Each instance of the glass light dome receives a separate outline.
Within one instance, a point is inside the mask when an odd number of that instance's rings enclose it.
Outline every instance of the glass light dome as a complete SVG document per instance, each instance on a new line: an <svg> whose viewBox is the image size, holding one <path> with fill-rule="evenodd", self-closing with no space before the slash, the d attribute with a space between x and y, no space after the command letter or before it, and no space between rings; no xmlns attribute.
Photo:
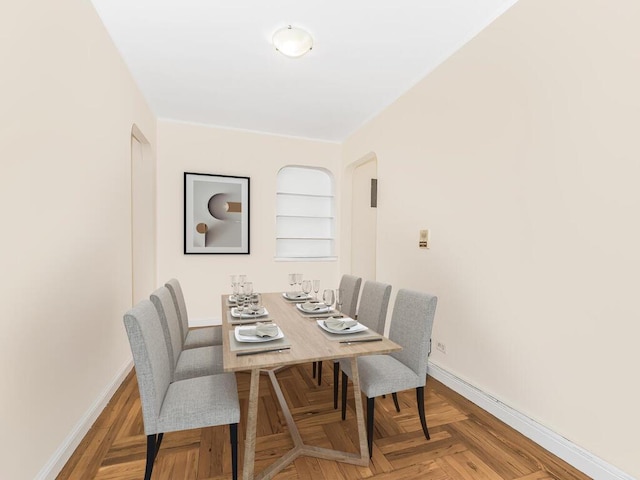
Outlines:
<svg viewBox="0 0 640 480"><path fill-rule="evenodd" d="M275 46L276 50L288 57L300 57L312 49L313 45L313 40L310 34L304 30L299 28L293 27L290 25L275 32L272 39L273 45Z"/></svg>

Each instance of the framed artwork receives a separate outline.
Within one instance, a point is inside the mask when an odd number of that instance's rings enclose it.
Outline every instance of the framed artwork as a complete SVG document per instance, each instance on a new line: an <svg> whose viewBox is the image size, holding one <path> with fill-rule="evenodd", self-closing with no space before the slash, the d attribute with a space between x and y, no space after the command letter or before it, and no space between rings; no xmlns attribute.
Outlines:
<svg viewBox="0 0 640 480"><path fill-rule="evenodd" d="M249 205L250 181L249 177L242 177L184 172L184 254L250 254L249 215Z"/></svg>

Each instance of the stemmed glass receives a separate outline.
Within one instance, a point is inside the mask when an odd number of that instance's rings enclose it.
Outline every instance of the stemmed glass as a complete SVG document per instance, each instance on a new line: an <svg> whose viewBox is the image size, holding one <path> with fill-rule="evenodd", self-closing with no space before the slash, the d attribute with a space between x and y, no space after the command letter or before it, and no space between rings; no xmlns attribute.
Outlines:
<svg viewBox="0 0 640 480"><path fill-rule="evenodd" d="M338 311L342 312L342 306L344 299L343 290L341 289L336 289L335 292L335 297L337 309Z"/></svg>
<svg viewBox="0 0 640 480"><path fill-rule="evenodd" d="M250 307L253 312L257 312L260 310L261 306L261 297L260 293L254 293L251 297L251 307Z"/></svg>
<svg viewBox="0 0 640 480"><path fill-rule="evenodd" d="M232 288L237 282L237 275L230 275L230 281Z"/></svg>
<svg viewBox="0 0 640 480"><path fill-rule="evenodd" d="M317 302L318 298L318 294L320 287L320 280L313 280L313 290L315 295L314 298Z"/></svg>
<svg viewBox="0 0 640 480"><path fill-rule="evenodd" d="M295 273L291 273L289 274L288 275L288 281L292 291L293 291L293 288L296 283L296 275Z"/></svg>
<svg viewBox="0 0 640 480"><path fill-rule="evenodd" d="M323 293L323 300L325 304L330 310L333 305L335 300L334 294L334 291L331 289L325 289Z"/></svg>
<svg viewBox="0 0 640 480"><path fill-rule="evenodd" d="M246 275L239 275L238 279L238 283L239 283L241 288L243 288L246 282Z"/></svg>
<svg viewBox="0 0 640 480"><path fill-rule="evenodd" d="M308 296L311 290L311 281L309 280L303 280L302 285L302 289L303 293Z"/></svg>
<svg viewBox="0 0 640 480"><path fill-rule="evenodd" d="M236 311L240 316L243 313L245 305L245 297L244 295L239 293L240 292L239 288L239 284L235 284L235 289L236 289L238 293L236 293Z"/></svg>
<svg viewBox="0 0 640 480"><path fill-rule="evenodd" d="M244 295L250 298L253 292L253 286L252 282L245 282L243 286L243 291Z"/></svg>
<svg viewBox="0 0 640 480"><path fill-rule="evenodd" d="M303 274L299 273L296 273L295 276L296 282L299 286L300 284L300 289L302 288Z"/></svg>

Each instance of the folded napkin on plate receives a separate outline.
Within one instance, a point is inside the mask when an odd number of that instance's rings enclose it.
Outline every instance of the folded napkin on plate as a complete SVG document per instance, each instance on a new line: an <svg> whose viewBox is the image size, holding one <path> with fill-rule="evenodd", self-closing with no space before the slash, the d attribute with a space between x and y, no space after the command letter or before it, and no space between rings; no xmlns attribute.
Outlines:
<svg viewBox="0 0 640 480"><path fill-rule="evenodd" d="M326 308L326 305L323 303L306 302L301 305L301 308L307 311L314 311Z"/></svg>
<svg viewBox="0 0 640 480"><path fill-rule="evenodd" d="M244 327L239 329L240 335L249 336L254 335L260 337L272 337L277 336L279 332L278 325L271 323L260 323L253 327Z"/></svg>
<svg viewBox="0 0 640 480"><path fill-rule="evenodd" d="M291 291L286 294L288 298L293 299L307 298L305 297L309 296L303 292L297 291Z"/></svg>
<svg viewBox="0 0 640 480"><path fill-rule="evenodd" d="M337 330L344 330L355 326L359 323L357 321L349 318L337 318L331 317L324 320L325 326L330 329Z"/></svg>

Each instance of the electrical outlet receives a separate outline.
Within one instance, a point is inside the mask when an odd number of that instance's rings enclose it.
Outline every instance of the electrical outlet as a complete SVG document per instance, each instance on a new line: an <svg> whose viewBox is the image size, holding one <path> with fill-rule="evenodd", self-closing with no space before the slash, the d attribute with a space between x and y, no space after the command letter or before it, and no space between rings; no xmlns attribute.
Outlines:
<svg viewBox="0 0 640 480"><path fill-rule="evenodd" d="M443 342L439 341L437 341L436 344L436 348L443 353L446 354L446 346Z"/></svg>

